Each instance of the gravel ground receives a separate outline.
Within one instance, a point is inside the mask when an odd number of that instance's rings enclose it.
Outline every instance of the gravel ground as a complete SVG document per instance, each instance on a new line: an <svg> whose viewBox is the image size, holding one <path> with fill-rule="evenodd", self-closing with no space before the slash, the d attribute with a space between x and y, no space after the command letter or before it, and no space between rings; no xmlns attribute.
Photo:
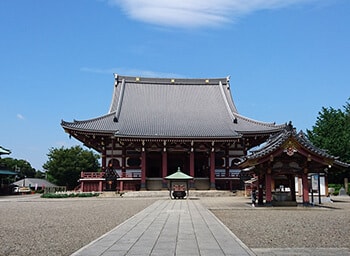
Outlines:
<svg viewBox="0 0 350 256"><path fill-rule="evenodd" d="M157 200L159 198L80 198L58 199L43 199L35 195L19 196L0 197L0 244L0 255L69 255L110 230ZM336 202L322 204L322 207L258 207L252 208L249 204L249 199L241 197L206 197L199 200L209 209L250 248L349 248L350 220L350 197L337 198Z"/></svg>
<svg viewBox="0 0 350 256"><path fill-rule="evenodd" d="M109 231L124 221L151 204L157 199L153 198L151 199L117 198L82 198L60 199L44 199L40 198L36 195L28 195L24 196L12 196L0 198L0 219L1 223L0 227L0 255L14 255L18 256L23 255L69 255L75 251Z"/></svg>
<svg viewBox="0 0 350 256"><path fill-rule="evenodd" d="M222 198L208 198L203 202L222 222L250 248L350 248L350 197L335 197L333 203L323 203L321 206L307 207L300 206L296 207L251 207L249 203L249 199L243 198L236 198L229 200Z"/></svg>

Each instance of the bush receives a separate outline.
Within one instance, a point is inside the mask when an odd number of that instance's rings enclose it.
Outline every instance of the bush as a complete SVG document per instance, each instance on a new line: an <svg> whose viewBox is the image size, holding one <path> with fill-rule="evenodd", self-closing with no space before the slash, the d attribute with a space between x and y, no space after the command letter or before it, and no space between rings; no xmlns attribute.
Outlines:
<svg viewBox="0 0 350 256"><path fill-rule="evenodd" d="M46 193L41 196L43 198L65 198L82 197L95 197L99 195L99 193L96 193L93 192L89 193Z"/></svg>
<svg viewBox="0 0 350 256"><path fill-rule="evenodd" d="M332 183L328 184L329 189L330 188L334 188L334 192L333 195L337 195L339 194L339 190L342 189L340 188L344 186L341 184L333 184Z"/></svg>

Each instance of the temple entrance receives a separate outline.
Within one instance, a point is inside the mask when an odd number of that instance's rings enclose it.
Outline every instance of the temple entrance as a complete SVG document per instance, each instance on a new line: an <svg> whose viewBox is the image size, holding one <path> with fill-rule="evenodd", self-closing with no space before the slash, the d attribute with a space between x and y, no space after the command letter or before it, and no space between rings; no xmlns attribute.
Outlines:
<svg viewBox="0 0 350 256"><path fill-rule="evenodd" d="M162 157L161 152L149 152L147 155L146 164L147 162L146 175L147 177L154 178L158 178L162 177Z"/></svg>
<svg viewBox="0 0 350 256"><path fill-rule="evenodd" d="M116 172L112 167L112 164L111 167L107 168L105 174L106 185L105 190L108 191L116 191L117 187L117 180L118 176Z"/></svg>
<svg viewBox="0 0 350 256"><path fill-rule="evenodd" d="M186 152L169 152L168 155L168 166L167 175L171 175L171 174L176 172L178 168L180 168L182 172L189 175L189 154Z"/></svg>
<svg viewBox="0 0 350 256"><path fill-rule="evenodd" d="M273 195L272 205L281 206L293 206L297 205L295 193L295 179L293 174L276 174L273 176L272 185L273 190L272 197Z"/></svg>
<svg viewBox="0 0 350 256"><path fill-rule="evenodd" d="M194 165L195 171L195 177L205 178L209 177L209 172L210 174L209 167L208 154L205 152L196 152L195 155L195 167Z"/></svg>

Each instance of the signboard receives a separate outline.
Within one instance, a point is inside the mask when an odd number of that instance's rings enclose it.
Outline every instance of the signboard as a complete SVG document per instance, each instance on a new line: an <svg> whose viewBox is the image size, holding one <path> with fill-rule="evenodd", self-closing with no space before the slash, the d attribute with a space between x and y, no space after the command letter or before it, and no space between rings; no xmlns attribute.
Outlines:
<svg viewBox="0 0 350 256"><path fill-rule="evenodd" d="M312 189L318 191L318 174L316 174L314 175L311 176Z"/></svg>

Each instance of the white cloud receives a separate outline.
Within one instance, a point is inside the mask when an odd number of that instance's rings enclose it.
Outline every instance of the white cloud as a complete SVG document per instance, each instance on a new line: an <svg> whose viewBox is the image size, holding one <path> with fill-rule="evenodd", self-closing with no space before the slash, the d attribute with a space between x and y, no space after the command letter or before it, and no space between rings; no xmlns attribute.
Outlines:
<svg viewBox="0 0 350 256"><path fill-rule="evenodd" d="M130 0L108 0L109 4L120 6L123 10L130 18L144 22L154 24L159 26L182 27L190 28L203 27L209 27L218 26L226 23L233 22L240 17L259 10L266 10L286 7L292 5L319 1L321 0L214 0Z"/></svg>
<svg viewBox="0 0 350 256"><path fill-rule="evenodd" d="M22 114L18 114L16 115L18 119L23 120L25 119L23 115Z"/></svg>

